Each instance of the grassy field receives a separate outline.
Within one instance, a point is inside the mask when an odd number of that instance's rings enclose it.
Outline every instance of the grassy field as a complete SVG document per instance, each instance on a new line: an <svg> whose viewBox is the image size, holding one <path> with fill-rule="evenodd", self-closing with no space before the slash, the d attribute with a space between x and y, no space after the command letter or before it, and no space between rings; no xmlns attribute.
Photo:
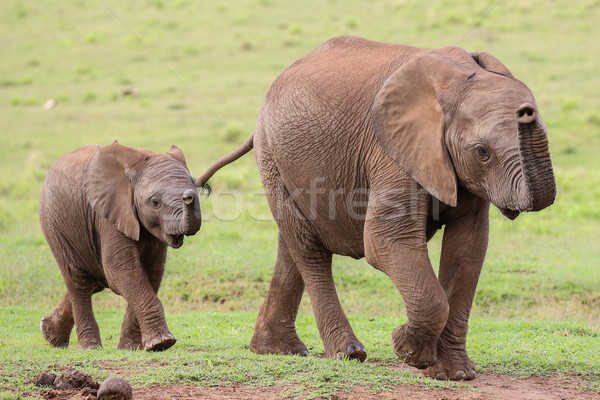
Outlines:
<svg viewBox="0 0 600 400"><path fill-rule="evenodd" d="M551 149L558 185L557 202L549 209L509 221L492 209L490 246L476 295L469 347L478 366L486 372L545 373L556 371L590 376L592 387L599 388L598 333L600 326L600 106L599 1L468 1L459 6L447 1L249 1L147 1L120 3L115 1L25 2L6 0L0 26L0 190L0 371L15 371L13 379L1 373L0 388L15 392L32 368L32 360L44 360L39 368L75 364L102 377L105 373L99 359L125 363L123 353L114 351L124 301L111 293L97 294L94 302L107 350L92 353L60 352L44 346L38 328L39 319L53 308L64 292L64 284L39 227L36 207L45 175L55 159L89 142L105 144L117 139L123 144L165 152L174 144L184 149L192 175L199 176L214 160L237 146L251 133L266 90L283 68L334 35L355 34L375 40L435 48L454 44L471 51L486 50L498 57L533 91L550 132ZM136 366L163 361L173 371L160 376L135 375L134 383L182 381L210 385L211 379L177 375L181 365L214 365L229 357L255 367L257 376L283 376L260 369L272 364L284 369L285 379L301 379L293 371L297 362L320 373L336 368L348 368L342 375L357 377L367 368L376 368L381 381L371 387L391 385L384 367L345 365L319 359L260 358L247 350L255 315L267 290L275 258L277 231L266 204L252 154L214 176L213 195L202 203L205 220L202 230L179 250L170 252L161 295L173 331L181 339L174 350L158 355L137 354L126 357ZM392 360L388 335L405 316L402 300L389 279L362 262L337 256L334 260L334 271L341 301L373 360ZM321 350L307 295L301 305L300 329L317 356ZM430 241L431 261L438 263L440 237ZM42 105L50 97L59 101L56 107L44 112ZM532 345L532 352L512 352L513 347ZM303 376L303 383L313 388L319 380ZM268 384L278 380L262 379L243 383ZM134 89L136 96L122 94Z"/></svg>

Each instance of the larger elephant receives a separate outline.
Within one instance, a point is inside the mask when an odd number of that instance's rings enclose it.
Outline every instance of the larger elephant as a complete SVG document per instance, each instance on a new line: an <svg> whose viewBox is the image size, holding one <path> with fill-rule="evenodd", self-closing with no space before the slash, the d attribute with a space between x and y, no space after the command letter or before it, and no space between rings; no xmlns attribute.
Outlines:
<svg viewBox="0 0 600 400"><path fill-rule="evenodd" d="M275 81L268 92L254 132L244 146L217 163L199 181L204 182L213 172L253 147L269 204L279 228L278 255L270 288L258 316L250 348L256 353L307 354L306 347L295 332L295 320L304 288L308 291L327 357L367 358L366 350L355 335L339 302L332 276L332 253L366 259L369 264L388 275L402 294L409 320L392 332L391 345L398 356L410 364L425 370L426 375L440 379L473 379L476 375L474 363L467 357L466 342L470 310L488 244L489 204L496 205L505 216L514 220L521 212L542 210L554 202L556 189L546 130L532 92L497 59L487 52L469 53L455 46L434 50L374 42L356 37L339 37L328 41L290 66ZM440 270L436 278L428 255L426 242L444 225Z"/></svg>
<svg viewBox="0 0 600 400"><path fill-rule="evenodd" d="M102 346L98 324L94 317L91 300L92 294L108 288L125 298L127 305L118 348L126 349L165 350L177 341L167 326L162 305L157 295L163 276L168 245L176 249L182 246L185 235L194 235L201 227L201 215L197 188L187 168L183 152L174 145L167 155L121 145L116 143L104 146L89 144L61 158L50 169L43 188L39 208L41 226L65 281L67 292L54 311L44 317L41 323L42 334L48 343L57 347L68 347L72 328L75 324L79 348L88 349Z"/></svg>

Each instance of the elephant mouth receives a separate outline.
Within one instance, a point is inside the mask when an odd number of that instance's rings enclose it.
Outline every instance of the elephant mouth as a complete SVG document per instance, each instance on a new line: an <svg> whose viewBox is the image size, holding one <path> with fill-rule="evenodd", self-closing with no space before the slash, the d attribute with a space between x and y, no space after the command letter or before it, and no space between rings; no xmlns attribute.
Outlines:
<svg viewBox="0 0 600 400"><path fill-rule="evenodd" d="M182 234L180 235L167 235L167 244L171 247L176 249L181 247L183 245L184 239L184 235Z"/></svg>
<svg viewBox="0 0 600 400"><path fill-rule="evenodd" d="M504 216L511 220L513 220L517 218L520 214L520 211L516 210L513 210L505 208L499 208L499 209Z"/></svg>

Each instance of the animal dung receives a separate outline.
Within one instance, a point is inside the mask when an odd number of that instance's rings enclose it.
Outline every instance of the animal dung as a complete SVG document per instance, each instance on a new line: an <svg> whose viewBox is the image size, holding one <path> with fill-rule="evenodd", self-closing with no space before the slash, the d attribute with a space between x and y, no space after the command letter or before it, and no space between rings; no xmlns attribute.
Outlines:
<svg viewBox="0 0 600 400"><path fill-rule="evenodd" d="M106 380L101 384L98 393L97 400L128 400L132 399L132 389L129 383L121 378L117 378L113 377Z"/></svg>
<svg viewBox="0 0 600 400"><path fill-rule="evenodd" d="M48 372L43 372L33 378L27 382L40 387L52 387L38 393L44 398L53 399L62 399L67 397L71 400L130 400L134 397L131 385L126 381L120 378L113 377L107 379L100 384L89 375L80 371L71 368L58 375Z"/></svg>
<svg viewBox="0 0 600 400"><path fill-rule="evenodd" d="M91 376L75 369L70 368L63 372L63 373L56 377L53 384L54 389L59 390L68 390L88 388L93 389L98 389L99 385L97 382L95 382Z"/></svg>
<svg viewBox="0 0 600 400"><path fill-rule="evenodd" d="M28 383L34 384L36 386L53 386L57 376L55 374L47 372L42 372L37 376L29 381Z"/></svg>

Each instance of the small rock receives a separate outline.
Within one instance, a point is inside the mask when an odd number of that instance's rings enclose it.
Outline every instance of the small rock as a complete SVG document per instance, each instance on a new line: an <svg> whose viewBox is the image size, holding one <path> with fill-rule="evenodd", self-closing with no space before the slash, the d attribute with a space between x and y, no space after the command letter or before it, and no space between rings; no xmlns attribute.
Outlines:
<svg viewBox="0 0 600 400"><path fill-rule="evenodd" d="M98 400L132 400L132 388L128 382L120 378L110 378L102 382L98 391Z"/></svg>
<svg viewBox="0 0 600 400"><path fill-rule="evenodd" d="M54 98L49 98L44 104L42 108L43 108L43 110L47 111L51 109L57 105L58 103L58 101Z"/></svg>
<svg viewBox="0 0 600 400"><path fill-rule="evenodd" d="M37 386L53 386L56 376L55 374L47 372L43 372L38 375L38 376L34 378L30 381L27 383L31 383Z"/></svg>

